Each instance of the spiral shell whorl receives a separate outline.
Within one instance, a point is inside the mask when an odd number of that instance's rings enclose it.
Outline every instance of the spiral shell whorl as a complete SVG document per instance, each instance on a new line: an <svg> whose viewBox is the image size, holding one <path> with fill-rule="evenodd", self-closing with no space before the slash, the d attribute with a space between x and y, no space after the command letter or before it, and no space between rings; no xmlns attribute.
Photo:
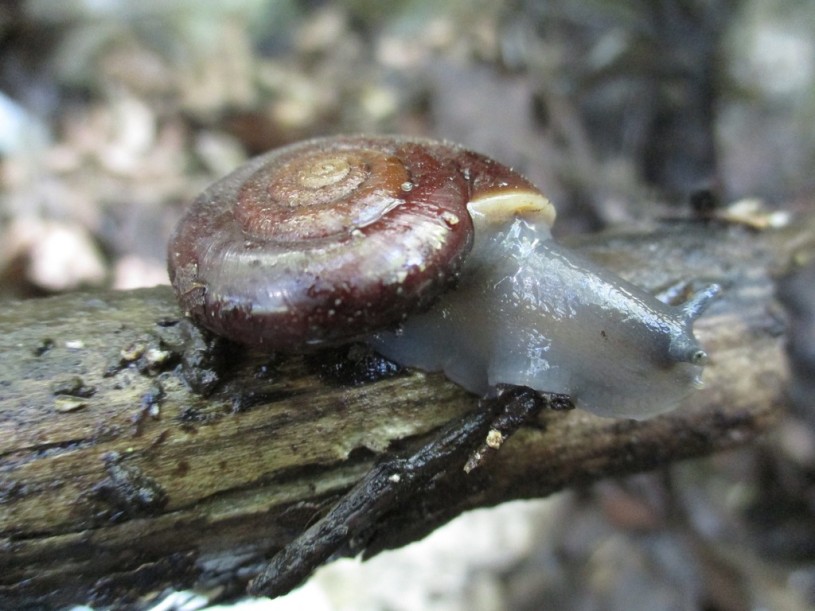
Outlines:
<svg viewBox="0 0 815 611"><path fill-rule="evenodd" d="M248 178L239 192L235 209L235 217L245 233L257 238L272 238L282 241L294 241L321 238L358 229L376 220L400 202L400 187L408 181L408 172L400 160L381 151L365 148L322 148L304 151L301 146L269 158L264 166Z"/></svg>

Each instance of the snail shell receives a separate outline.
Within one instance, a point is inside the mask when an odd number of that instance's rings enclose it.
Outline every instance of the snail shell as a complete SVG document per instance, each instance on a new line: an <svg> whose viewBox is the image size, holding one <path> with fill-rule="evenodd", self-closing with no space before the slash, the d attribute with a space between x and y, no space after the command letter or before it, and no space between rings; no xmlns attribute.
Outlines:
<svg viewBox="0 0 815 611"><path fill-rule="evenodd" d="M171 279L185 311L203 327L242 343L268 346L270 350L298 350L349 341L401 321L406 315L428 306L456 280L473 240L473 225L466 205L474 198L492 193L531 193L530 211L536 199L543 213L553 219L553 208L524 178L484 157L457 147L423 139L341 137L308 141L281 148L254 159L204 192L193 204L169 241L169 267Z"/></svg>
<svg viewBox="0 0 815 611"><path fill-rule="evenodd" d="M429 140L387 137L335 137L294 144L258 157L208 189L196 200L172 236L169 247L169 273L183 309L199 324L230 339L275 350L296 351L363 338L386 356L404 365L440 371L469 390L484 394L501 382L570 395L578 405L603 414L642 417L671 408L698 383L706 357L693 336L692 323L719 290L712 286L683 307L673 307L552 241L549 229L556 216L550 202L521 175L488 158L455 145Z"/></svg>

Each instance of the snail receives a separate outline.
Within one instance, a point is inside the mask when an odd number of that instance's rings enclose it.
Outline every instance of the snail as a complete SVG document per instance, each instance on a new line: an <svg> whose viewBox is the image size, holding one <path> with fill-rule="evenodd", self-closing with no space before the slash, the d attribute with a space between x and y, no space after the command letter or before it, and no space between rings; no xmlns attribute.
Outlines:
<svg viewBox="0 0 815 611"><path fill-rule="evenodd" d="M550 201L519 173L489 158L451 143L404 137L343 136L317 139L289 145L255 158L203 192L181 220L169 243L169 274L183 310L198 324L229 339L274 351L299 352L361 339L398 364L443 373L467 390L483 395L500 385L526 386L538 391L569 395L576 405L602 415L642 418L671 409L698 384L708 357L693 335L693 323L720 290L713 284L679 306L670 305L554 241L550 232L556 213Z"/></svg>

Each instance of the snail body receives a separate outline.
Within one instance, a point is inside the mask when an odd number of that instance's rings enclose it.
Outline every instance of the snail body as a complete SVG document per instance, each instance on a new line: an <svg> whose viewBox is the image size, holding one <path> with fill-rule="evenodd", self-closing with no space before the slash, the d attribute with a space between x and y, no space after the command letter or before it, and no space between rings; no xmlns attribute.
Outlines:
<svg viewBox="0 0 815 611"><path fill-rule="evenodd" d="M553 241L545 230L518 218L502 231L474 246L456 290L445 294L431 310L406 319L396 331L380 332L371 342L380 353L399 363L428 370L443 370L449 378L474 393L485 394L500 384L510 384L569 395L577 406L603 415L645 417L670 409L699 384L706 357L692 336L692 322L716 289L701 293L684 307L672 307L606 269Z"/></svg>
<svg viewBox="0 0 815 611"><path fill-rule="evenodd" d="M577 406L609 416L645 417L669 409L698 385L706 356L693 336L692 324L718 291L712 286L682 306L674 307L553 241L549 229L556 215L550 202L522 176L493 160L454 145L429 140L380 137L336 137L297 143L256 158L201 194L177 228L169 244L169 272L183 309L200 325L236 341L282 351L299 351L360 339L398 363L444 374L470 391L485 394L500 384L525 385L539 391L570 395Z"/></svg>

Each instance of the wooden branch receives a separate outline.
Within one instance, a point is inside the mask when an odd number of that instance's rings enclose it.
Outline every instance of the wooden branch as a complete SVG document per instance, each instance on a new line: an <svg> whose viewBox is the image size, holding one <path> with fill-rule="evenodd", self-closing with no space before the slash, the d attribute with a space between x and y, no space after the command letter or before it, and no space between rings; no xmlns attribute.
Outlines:
<svg viewBox="0 0 815 611"><path fill-rule="evenodd" d="M370 469L376 459L419 446L442 426L473 408L477 400L437 374L393 372L355 347L311 356L273 357L226 349L212 351L181 318L169 287L127 292L71 295L4 305L0 324L0 606L143 603L166 587L213 586L242 589L267 558L306 528ZM681 279L698 278L725 283L726 293L695 327L713 362L705 372L706 387L671 414L643 422L601 419L579 411L542 413L539 427L522 429L485 466L468 475L452 469L423 495L388 515L368 539L367 554L415 540L466 509L542 495L612 475L635 472L747 442L769 428L780 416L787 376L783 347L783 318L774 300L773 275L788 270L796 255L812 256L815 221L809 217L784 230L757 231L725 224L673 224L654 230L595 236L578 247L647 288L659 289Z"/></svg>

